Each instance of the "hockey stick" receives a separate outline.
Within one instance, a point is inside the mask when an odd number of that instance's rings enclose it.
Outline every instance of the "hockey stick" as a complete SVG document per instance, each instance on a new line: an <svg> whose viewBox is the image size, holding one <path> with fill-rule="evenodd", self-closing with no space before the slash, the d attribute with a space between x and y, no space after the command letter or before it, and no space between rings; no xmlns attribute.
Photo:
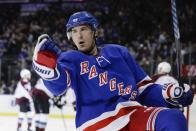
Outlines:
<svg viewBox="0 0 196 131"><path fill-rule="evenodd" d="M181 58L181 47L180 38L180 34L178 22L177 12L176 5L176 0L171 0L171 8L172 16L173 28L175 40L176 50L176 58L177 74L177 78L179 82L180 84L181 82L181 71L182 67ZM187 112L186 116L187 120L187 125L189 121L189 107L187 107Z"/></svg>
<svg viewBox="0 0 196 131"><path fill-rule="evenodd" d="M182 66L181 61L181 51L180 36L178 21L177 14L176 6L176 2L175 0L171 0L171 8L172 16L173 28L175 40L176 50L176 57L177 73L177 79L180 80L181 80L181 64Z"/></svg>
<svg viewBox="0 0 196 131"><path fill-rule="evenodd" d="M189 41L189 66L191 66L191 57L192 59L191 50L191 46ZM187 122L189 125L189 121L190 111L190 105L189 107L188 105L186 114L187 118ZM189 75L189 84L190 86L192 82L191 79L191 75Z"/></svg>

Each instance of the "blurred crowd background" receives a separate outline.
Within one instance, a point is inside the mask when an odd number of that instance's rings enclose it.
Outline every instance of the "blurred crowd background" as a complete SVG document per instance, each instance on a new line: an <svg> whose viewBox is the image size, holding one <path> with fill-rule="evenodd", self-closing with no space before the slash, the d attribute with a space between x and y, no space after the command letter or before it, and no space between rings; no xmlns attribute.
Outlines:
<svg viewBox="0 0 196 131"><path fill-rule="evenodd" d="M56 41L63 50L68 50L73 48L66 38L66 30L65 26L69 16L74 12L84 10L88 11L95 15L100 23L98 43L100 46L102 42L109 43L119 44L127 46L130 51L135 57L138 62L151 77L156 71L157 64L162 61L166 61L170 62L173 68L172 73L176 77L176 49L174 41L172 21L171 8L170 0L91 0L0 0L0 94L13 94L17 82L20 78L19 73L22 68L27 68L33 71L31 67L31 62L33 51L37 38L40 34L47 33ZM177 0L177 10L179 21L179 25L181 37L180 41L182 46L181 54L182 58L183 69L186 68L186 72L183 76L183 81L191 82L193 87L195 87L196 71L196 36L196 0ZM37 77L34 72L32 82L36 81Z"/></svg>

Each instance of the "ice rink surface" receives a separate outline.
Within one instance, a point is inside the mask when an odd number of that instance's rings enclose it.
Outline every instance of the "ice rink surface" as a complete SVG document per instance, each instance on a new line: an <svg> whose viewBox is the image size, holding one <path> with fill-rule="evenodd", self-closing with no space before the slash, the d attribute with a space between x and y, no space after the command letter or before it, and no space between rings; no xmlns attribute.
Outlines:
<svg viewBox="0 0 196 131"><path fill-rule="evenodd" d="M46 131L76 131L75 125L74 123L74 119L72 118L68 119L64 119L64 122L63 119L59 118L56 119L52 118L53 119L49 119L47 126ZM9 116L0 116L0 131L16 131L17 123L17 117ZM25 128L26 128L26 124L24 124L23 128L25 129L22 131L26 131ZM65 126L64 124L65 121Z"/></svg>
<svg viewBox="0 0 196 131"><path fill-rule="evenodd" d="M46 131L76 131L75 125L74 122L74 118L70 118L64 119L60 117L56 118L51 118L50 116L47 126ZM16 131L17 121L17 117L15 116L0 116L0 131ZM196 99L194 99L194 103L193 104L190 108L190 114L189 131L196 131ZM25 129L26 125L26 124L24 124L23 126Z"/></svg>

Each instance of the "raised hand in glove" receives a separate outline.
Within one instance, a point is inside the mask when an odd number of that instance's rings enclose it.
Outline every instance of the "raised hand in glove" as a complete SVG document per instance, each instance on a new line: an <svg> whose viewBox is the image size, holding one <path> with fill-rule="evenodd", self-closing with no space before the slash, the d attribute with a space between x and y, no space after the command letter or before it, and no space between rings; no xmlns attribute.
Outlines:
<svg viewBox="0 0 196 131"><path fill-rule="evenodd" d="M162 92L163 97L167 103L168 102L171 106L172 107L176 107L178 108L183 106L184 107L192 104L193 100L194 94L191 88L188 84L184 84L183 87L175 85L175 84L170 83L170 84L164 86Z"/></svg>
<svg viewBox="0 0 196 131"><path fill-rule="evenodd" d="M51 40L51 38L46 34L44 34L40 36L39 35L37 43L34 50L33 59L33 67L36 73L44 79L49 80L53 80L58 78L59 77L59 73L56 65L57 59L61 52L61 51L57 44Z"/></svg>

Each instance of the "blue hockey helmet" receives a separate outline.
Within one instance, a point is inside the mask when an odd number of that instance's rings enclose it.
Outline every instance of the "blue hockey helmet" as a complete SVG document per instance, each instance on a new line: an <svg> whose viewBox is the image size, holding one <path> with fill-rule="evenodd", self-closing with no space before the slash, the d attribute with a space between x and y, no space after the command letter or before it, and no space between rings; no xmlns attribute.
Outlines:
<svg viewBox="0 0 196 131"><path fill-rule="evenodd" d="M71 29L77 26L81 25L86 24L91 26L93 30L96 30L99 24L97 20L93 15L86 11L80 11L82 12L73 13L75 14L71 15L69 19L67 24L66 25L67 33L71 31Z"/></svg>

